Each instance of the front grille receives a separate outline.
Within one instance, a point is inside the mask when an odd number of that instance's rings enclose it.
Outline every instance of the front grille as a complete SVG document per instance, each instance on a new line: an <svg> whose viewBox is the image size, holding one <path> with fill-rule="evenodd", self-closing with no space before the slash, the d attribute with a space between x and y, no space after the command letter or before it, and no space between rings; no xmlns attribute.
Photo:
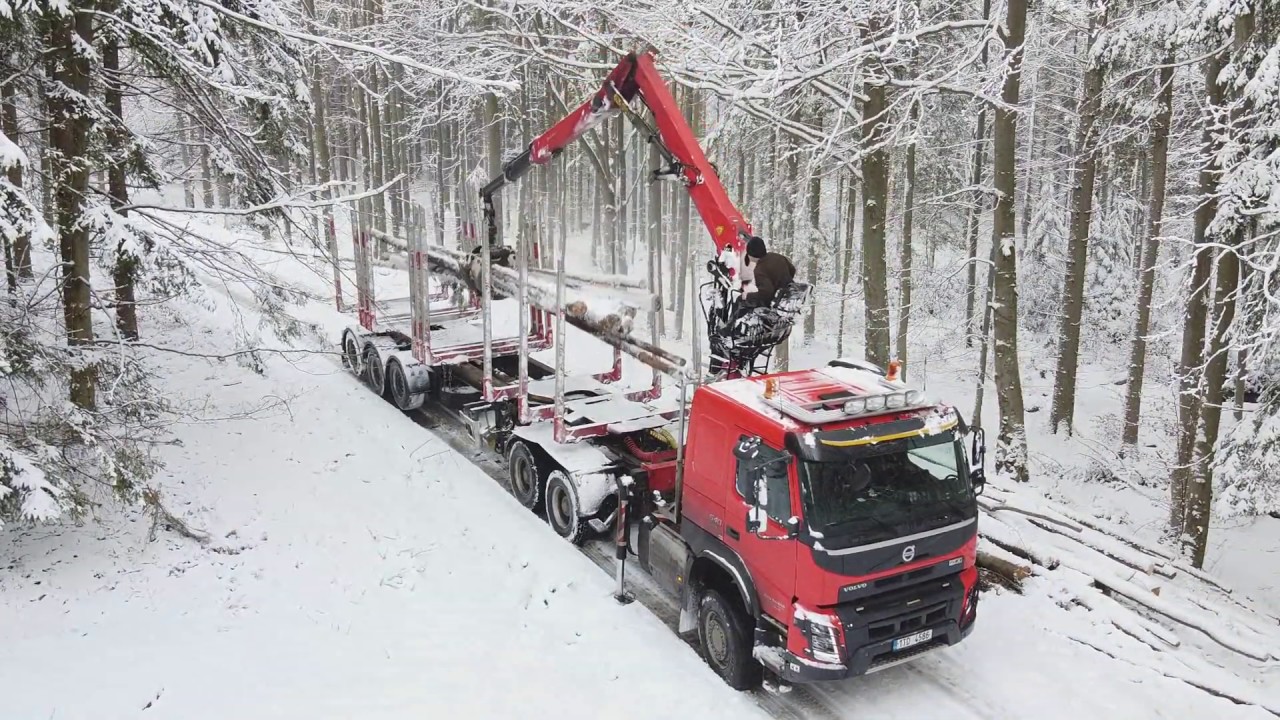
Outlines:
<svg viewBox="0 0 1280 720"><path fill-rule="evenodd" d="M834 608L843 626L845 643L850 656L861 651L872 654L866 660L873 663L878 655L887 654L889 661L918 651L913 647L894 653L890 647L893 639L931 628L935 629L933 641L946 640L937 636L938 628L945 628L950 621L959 621L965 588L957 575L949 574L945 576L905 582L852 602L840 604Z"/></svg>
<svg viewBox="0 0 1280 720"><path fill-rule="evenodd" d="M868 624L867 629L868 639L874 642L909 633L941 621L946 618L947 602L940 602L917 611L900 615L884 620Z"/></svg>
<svg viewBox="0 0 1280 720"><path fill-rule="evenodd" d="M874 582L875 589L884 589L926 578L933 574L935 570L941 567L940 563L905 573L893 575L879 579Z"/></svg>

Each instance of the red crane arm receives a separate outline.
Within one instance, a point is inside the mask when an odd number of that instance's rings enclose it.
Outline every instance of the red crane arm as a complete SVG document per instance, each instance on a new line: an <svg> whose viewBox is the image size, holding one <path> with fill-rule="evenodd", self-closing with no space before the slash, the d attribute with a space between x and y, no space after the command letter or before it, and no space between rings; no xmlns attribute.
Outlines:
<svg viewBox="0 0 1280 720"><path fill-rule="evenodd" d="M717 259L728 268L731 281L736 287L747 240L751 237L752 228L730 200L715 170L707 158L655 64L653 49L641 53L630 53L610 72L602 86L593 96L533 141L524 153L504 164L502 173L481 190L491 237L496 240L496 226L492 214L492 194L509 182L517 180L533 166L545 164L596 125L620 112L628 112L638 119L629 105L637 96L650 110L655 120L660 149L679 174L716 247Z"/></svg>

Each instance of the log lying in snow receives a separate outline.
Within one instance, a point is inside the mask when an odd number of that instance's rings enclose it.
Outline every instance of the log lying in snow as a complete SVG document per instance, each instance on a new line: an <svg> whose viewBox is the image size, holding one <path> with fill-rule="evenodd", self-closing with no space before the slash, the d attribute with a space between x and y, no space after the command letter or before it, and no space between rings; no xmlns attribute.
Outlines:
<svg viewBox="0 0 1280 720"><path fill-rule="evenodd" d="M1085 541L1080 535L1051 524L1039 521L1040 512L1000 513L1009 516L1025 516L1027 524L1049 534L1072 539L1116 566L1108 567L1084 554L1071 554L1057 548L1045 548L1024 533L1003 522L988 523L982 530L984 540L1036 566L1051 570L1061 567L1080 573L1096 590L1109 597L1122 598L1129 604L1197 631L1223 648L1256 662L1269 662L1280 658L1278 654L1251 638L1240 635L1211 614L1202 612L1195 605L1161 597L1158 589L1144 588L1136 580L1153 578L1153 573L1135 565L1148 564L1132 562L1133 558L1116 557L1119 553L1107 553L1103 543ZM1115 571L1114 567L1122 567L1131 571L1130 577ZM1113 537L1102 530L1095 530L1103 536Z"/></svg>
<svg viewBox="0 0 1280 720"><path fill-rule="evenodd" d="M977 561L978 567L988 570L1004 581L1006 585L1016 592L1021 592L1022 581L1031 576L1032 572L1030 568L1001 558L991 553L979 550L977 554Z"/></svg>

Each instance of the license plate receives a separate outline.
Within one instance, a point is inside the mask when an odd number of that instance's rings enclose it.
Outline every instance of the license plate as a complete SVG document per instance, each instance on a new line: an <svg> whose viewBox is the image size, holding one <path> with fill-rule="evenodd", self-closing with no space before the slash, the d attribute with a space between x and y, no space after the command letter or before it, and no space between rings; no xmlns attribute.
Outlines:
<svg viewBox="0 0 1280 720"><path fill-rule="evenodd" d="M932 637L933 631L930 629L894 640L892 644L892 650L897 651L920 644L927 641Z"/></svg>

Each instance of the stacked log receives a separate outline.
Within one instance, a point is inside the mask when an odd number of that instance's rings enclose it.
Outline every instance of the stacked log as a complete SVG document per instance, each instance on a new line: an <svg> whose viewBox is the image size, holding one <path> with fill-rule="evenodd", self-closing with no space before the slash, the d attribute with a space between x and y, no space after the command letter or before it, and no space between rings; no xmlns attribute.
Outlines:
<svg viewBox="0 0 1280 720"><path fill-rule="evenodd" d="M575 293L561 304L557 303L554 275L550 282L544 277L529 277L525 283L529 305L545 311L564 314L567 323L605 342L647 365L675 378L685 378L687 361L652 343L632 335L637 306L621 301L607 301ZM428 246L423 249L429 271L454 277L465 283L475 292L480 292L483 276L481 254L437 246ZM516 270L506 265L490 262L491 295L496 298L517 296L520 286L519 276ZM377 233L382 240L407 251L407 242L388 234Z"/></svg>

